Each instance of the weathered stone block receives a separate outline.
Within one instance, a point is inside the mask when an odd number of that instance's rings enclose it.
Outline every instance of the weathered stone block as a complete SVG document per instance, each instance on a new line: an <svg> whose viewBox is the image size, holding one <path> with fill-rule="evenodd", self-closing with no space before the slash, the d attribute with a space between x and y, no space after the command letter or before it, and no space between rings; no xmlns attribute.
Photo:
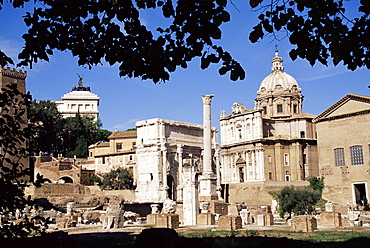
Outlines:
<svg viewBox="0 0 370 248"><path fill-rule="evenodd" d="M238 206L234 204L230 204L229 206L228 204L228 215L237 215L239 214L238 207Z"/></svg>
<svg viewBox="0 0 370 248"><path fill-rule="evenodd" d="M317 224L320 226L322 226L337 227L342 226L342 221L341 214L337 212L322 212L317 220Z"/></svg>
<svg viewBox="0 0 370 248"><path fill-rule="evenodd" d="M175 229L179 228L179 215L175 214L158 214L156 223L156 227L161 228L170 228Z"/></svg>
<svg viewBox="0 0 370 248"><path fill-rule="evenodd" d="M265 226L265 215L261 214L259 215L257 215L257 226Z"/></svg>
<svg viewBox="0 0 370 248"><path fill-rule="evenodd" d="M147 224L151 226L155 226L157 225L157 221L159 214L151 214L147 215Z"/></svg>
<svg viewBox="0 0 370 248"><path fill-rule="evenodd" d="M224 216L220 216L218 220L218 225L217 229L220 230L232 230L241 229L242 227L242 220L240 216L226 215Z"/></svg>
<svg viewBox="0 0 370 248"><path fill-rule="evenodd" d="M217 201L211 201L210 204L210 212L215 214L226 215L228 214L228 204L223 202Z"/></svg>
<svg viewBox="0 0 370 248"><path fill-rule="evenodd" d="M312 216L303 215L301 216L294 216L292 219L291 223L292 231L301 232L311 232L315 230L317 230L317 219Z"/></svg>
<svg viewBox="0 0 370 248"><path fill-rule="evenodd" d="M202 213L197 215L197 225L215 225L215 214L209 213Z"/></svg>

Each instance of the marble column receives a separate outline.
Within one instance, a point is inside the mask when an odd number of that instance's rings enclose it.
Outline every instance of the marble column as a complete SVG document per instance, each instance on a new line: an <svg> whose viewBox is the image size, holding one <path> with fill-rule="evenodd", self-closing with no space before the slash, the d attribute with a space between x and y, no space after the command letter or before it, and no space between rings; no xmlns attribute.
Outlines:
<svg viewBox="0 0 370 248"><path fill-rule="evenodd" d="M178 169L178 178L177 195L177 199L178 201L182 201L183 199L183 191L182 193L183 187L183 146L182 144L178 144L177 146L178 164L179 164Z"/></svg>
<svg viewBox="0 0 370 248"><path fill-rule="evenodd" d="M211 122L211 101L214 96L212 95L204 95L202 96L203 100L203 133L204 137L203 139L204 147L203 168L203 173L211 174L212 172L212 143Z"/></svg>
<svg viewBox="0 0 370 248"><path fill-rule="evenodd" d="M203 105L203 136L204 141L203 146L204 144L203 151L203 171L201 177L199 178L200 188L200 192L199 197L200 201L204 201L217 200L218 196L216 190L217 179L212 169L212 141L211 118L211 101L214 95L202 95Z"/></svg>

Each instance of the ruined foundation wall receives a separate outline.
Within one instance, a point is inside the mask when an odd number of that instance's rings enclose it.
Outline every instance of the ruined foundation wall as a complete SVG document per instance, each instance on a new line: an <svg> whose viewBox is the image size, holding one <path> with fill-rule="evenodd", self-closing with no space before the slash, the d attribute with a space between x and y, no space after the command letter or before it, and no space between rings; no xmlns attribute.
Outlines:
<svg viewBox="0 0 370 248"><path fill-rule="evenodd" d="M229 203L239 203L243 202L248 205L271 205L271 201L273 200L272 196L267 192L271 191L280 191L283 187L292 185L296 187L302 187L310 185L308 181L293 181L287 182L265 181L267 182L238 183L229 185Z"/></svg>

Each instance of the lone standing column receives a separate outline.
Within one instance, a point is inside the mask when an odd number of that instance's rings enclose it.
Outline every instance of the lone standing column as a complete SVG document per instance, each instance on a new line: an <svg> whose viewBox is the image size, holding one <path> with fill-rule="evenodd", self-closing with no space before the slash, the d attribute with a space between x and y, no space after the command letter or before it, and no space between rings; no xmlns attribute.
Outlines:
<svg viewBox="0 0 370 248"><path fill-rule="evenodd" d="M203 136L204 141L203 154L203 169L202 174L199 178L199 187L200 185L199 200L202 201L209 201L218 199L217 190L216 192L217 179L212 169L212 141L211 118L211 101L214 95L202 95L203 105Z"/></svg>
<svg viewBox="0 0 370 248"><path fill-rule="evenodd" d="M203 105L203 125L204 145L203 166L203 173L208 174L212 174L212 143L211 122L211 101L214 96L215 95L202 95Z"/></svg>

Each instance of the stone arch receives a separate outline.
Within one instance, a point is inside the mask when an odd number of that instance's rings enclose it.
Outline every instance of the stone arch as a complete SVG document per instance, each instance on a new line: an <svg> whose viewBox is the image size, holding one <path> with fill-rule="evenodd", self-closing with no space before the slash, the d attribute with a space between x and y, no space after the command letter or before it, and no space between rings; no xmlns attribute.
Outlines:
<svg viewBox="0 0 370 248"><path fill-rule="evenodd" d="M175 200L175 186L174 179L171 175L167 175L167 182L168 190L167 188L168 197L169 199L174 200Z"/></svg>
<svg viewBox="0 0 370 248"><path fill-rule="evenodd" d="M64 180L64 183L73 183L73 179L71 177L65 176L63 177L62 177L58 180Z"/></svg>
<svg viewBox="0 0 370 248"><path fill-rule="evenodd" d="M51 180L47 178L43 178L43 183L52 183L52 181Z"/></svg>

